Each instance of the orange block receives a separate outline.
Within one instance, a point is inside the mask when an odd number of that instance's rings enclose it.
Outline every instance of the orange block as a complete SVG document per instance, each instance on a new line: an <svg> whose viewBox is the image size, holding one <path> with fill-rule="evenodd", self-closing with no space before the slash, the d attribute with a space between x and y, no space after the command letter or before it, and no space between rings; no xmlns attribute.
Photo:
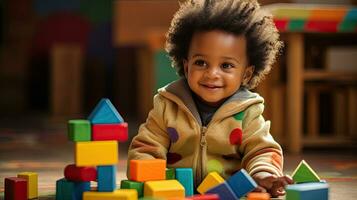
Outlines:
<svg viewBox="0 0 357 200"><path fill-rule="evenodd" d="M158 180L165 180L166 178L166 160L160 159L154 159L150 160L131 160L130 163L130 180L140 182Z"/></svg>
<svg viewBox="0 0 357 200"><path fill-rule="evenodd" d="M262 193L254 192L250 192L252 193L248 193L247 198L247 200L270 200L270 195L267 193Z"/></svg>

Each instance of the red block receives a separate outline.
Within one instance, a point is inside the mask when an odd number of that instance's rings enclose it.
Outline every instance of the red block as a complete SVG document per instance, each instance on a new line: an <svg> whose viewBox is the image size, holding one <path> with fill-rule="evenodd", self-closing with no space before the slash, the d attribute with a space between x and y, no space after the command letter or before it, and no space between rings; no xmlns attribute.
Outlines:
<svg viewBox="0 0 357 200"><path fill-rule="evenodd" d="M28 196L27 189L27 180L22 178L12 177L7 177L9 178L5 178L5 200L27 200Z"/></svg>
<svg viewBox="0 0 357 200"><path fill-rule="evenodd" d="M123 142L127 140L128 138L128 124L124 122L125 123L111 124L98 124L92 125L92 140L94 141L113 140L117 140L121 142Z"/></svg>
<svg viewBox="0 0 357 200"><path fill-rule="evenodd" d="M89 181L96 181L97 179L97 173L96 168L92 167L78 167L74 164L72 164L67 166L66 166L64 171L64 175L67 180L76 181L86 182Z"/></svg>
<svg viewBox="0 0 357 200"><path fill-rule="evenodd" d="M195 195L189 198L189 199L194 200L220 200L219 196L217 195L219 194L207 194L201 195L197 194L199 195Z"/></svg>

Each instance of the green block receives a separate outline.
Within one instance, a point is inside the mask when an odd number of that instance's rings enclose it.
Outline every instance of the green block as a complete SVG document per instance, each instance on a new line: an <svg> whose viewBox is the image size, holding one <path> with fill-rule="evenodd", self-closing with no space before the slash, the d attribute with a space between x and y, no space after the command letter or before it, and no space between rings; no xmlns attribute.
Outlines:
<svg viewBox="0 0 357 200"><path fill-rule="evenodd" d="M297 19L293 20L290 20L288 26L288 30L291 31L303 31L304 29L304 28L306 21L301 19Z"/></svg>
<svg viewBox="0 0 357 200"><path fill-rule="evenodd" d="M74 197L73 193L74 189L74 182L67 181L65 178L63 178L56 181L56 200L66 200L73 199Z"/></svg>
<svg viewBox="0 0 357 200"><path fill-rule="evenodd" d="M354 32L356 30L357 26L357 21L347 20L345 20L339 24L338 29L339 32Z"/></svg>
<svg viewBox="0 0 357 200"><path fill-rule="evenodd" d="M166 168L166 180L170 180L175 179L175 169L173 168Z"/></svg>
<svg viewBox="0 0 357 200"><path fill-rule="evenodd" d="M292 177L296 184L297 183L314 182L320 182L320 178L319 177L313 169L312 169L303 159L295 170L292 175Z"/></svg>
<svg viewBox="0 0 357 200"><path fill-rule="evenodd" d="M68 123L68 136L69 140L77 142L78 141L91 141L91 126L90 121L86 120L69 120Z"/></svg>
<svg viewBox="0 0 357 200"><path fill-rule="evenodd" d="M139 182L127 180L122 180L120 185L120 189L136 189L138 194L138 197L142 197L143 195L143 190L144 184L143 182Z"/></svg>

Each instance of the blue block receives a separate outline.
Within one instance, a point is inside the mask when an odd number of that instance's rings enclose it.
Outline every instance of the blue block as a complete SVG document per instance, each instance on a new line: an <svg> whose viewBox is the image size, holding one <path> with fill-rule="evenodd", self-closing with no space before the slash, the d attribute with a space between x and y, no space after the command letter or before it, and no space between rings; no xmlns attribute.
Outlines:
<svg viewBox="0 0 357 200"><path fill-rule="evenodd" d="M243 169L241 169L241 170L237 172L227 180L227 182L234 192L238 198L240 198L256 188L257 186L256 182L252 179L250 175Z"/></svg>
<svg viewBox="0 0 357 200"><path fill-rule="evenodd" d="M116 109L109 99L105 98L104 98L100 100L100 101L96 106L87 119L90 120L92 124L102 124L121 123L125 121L123 119Z"/></svg>
<svg viewBox="0 0 357 200"><path fill-rule="evenodd" d="M184 186L185 190L185 196L192 196L193 194L193 173L192 168L176 168L175 173L176 179Z"/></svg>
<svg viewBox="0 0 357 200"><path fill-rule="evenodd" d="M228 184L227 182L223 182L223 183L219 185L208 190L206 193L214 194L218 194L220 199L225 200L235 200L239 199L237 197L231 188Z"/></svg>
<svg viewBox="0 0 357 200"><path fill-rule="evenodd" d="M315 182L317 183L304 183L292 185L288 185L286 188L286 200L328 200L329 187L327 183L319 182Z"/></svg>
<svg viewBox="0 0 357 200"><path fill-rule="evenodd" d="M67 180L64 178L61 179L56 181L56 200L82 200L82 198L83 192L88 191L90 191L90 182L75 182Z"/></svg>
<svg viewBox="0 0 357 200"><path fill-rule="evenodd" d="M106 191L107 192L111 192L115 190L116 188L116 167L115 165L112 165L108 166L98 166L97 169L97 175L98 187L98 191L102 192Z"/></svg>

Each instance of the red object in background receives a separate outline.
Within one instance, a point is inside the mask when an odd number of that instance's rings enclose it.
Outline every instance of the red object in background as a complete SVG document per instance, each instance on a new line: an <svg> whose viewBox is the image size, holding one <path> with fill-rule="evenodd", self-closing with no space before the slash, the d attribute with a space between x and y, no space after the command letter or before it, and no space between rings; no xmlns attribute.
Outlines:
<svg viewBox="0 0 357 200"><path fill-rule="evenodd" d="M64 171L64 175L67 180L76 181L86 182L89 181L96 181L97 179L97 173L96 168L92 167L78 167L74 164L72 164L67 166L66 166Z"/></svg>
<svg viewBox="0 0 357 200"><path fill-rule="evenodd" d="M187 198L189 199L194 200L220 200L219 196L216 194L205 194L203 195L195 195L191 197Z"/></svg>
<svg viewBox="0 0 357 200"><path fill-rule="evenodd" d="M286 31L287 29L288 24L289 20L285 19L275 19L272 21L274 21L276 28L280 31Z"/></svg>
<svg viewBox="0 0 357 200"><path fill-rule="evenodd" d="M304 29L307 31L312 32L337 32L337 28L339 23L341 22L337 21L327 21L319 20L321 21L315 20L308 20L305 25Z"/></svg>
<svg viewBox="0 0 357 200"><path fill-rule="evenodd" d="M5 200L26 200L28 199L27 186L27 180L22 178L12 177L7 177L9 178L5 178Z"/></svg>
<svg viewBox="0 0 357 200"><path fill-rule="evenodd" d="M121 142L123 142L127 140L128 138L128 124L124 122L123 123L113 124L98 124L92 125L92 139L93 141L112 140L117 140Z"/></svg>

